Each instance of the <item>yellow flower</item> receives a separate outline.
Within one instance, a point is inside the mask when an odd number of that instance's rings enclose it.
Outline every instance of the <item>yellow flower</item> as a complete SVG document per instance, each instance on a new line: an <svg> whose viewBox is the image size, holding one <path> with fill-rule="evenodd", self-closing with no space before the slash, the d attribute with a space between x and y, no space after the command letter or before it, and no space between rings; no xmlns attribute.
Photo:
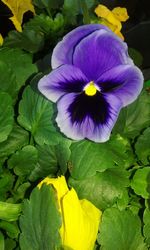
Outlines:
<svg viewBox="0 0 150 250"><path fill-rule="evenodd" d="M117 7L115 8L111 11L105 6L100 4L100 5L97 6L95 10L96 15L101 18L101 19L100 23L106 25L108 27L117 35L122 39L124 40L124 38L121 32L122 26L121 22L125 22L129 17L126 8Z"/></svg>
<svg viewBox="0 0 150 250"><path fill-rule="evenodd" d="M73 188L69 190L65 180L64 176L56 178L51 178L47 177L37 186L40 188L44 182L48 185L52 184L55 189L57 193L57 197L59 206L59 209L61 213L62 219L62 225L60 229L60 233L62 241L63 248L73 250L93 250L94 244L96 240L98 229L99 224L101 216L101 211L95 207L92 203L85 199L79 200L76 192Z"/></svg>
<svg viewBox="0 0 150 250"><path fill-rule="evenodd" d="M27 11L31 11L34 15L35 14L34 5L33 7L32 0L2 0L2 1L11 11L13 15L13 16L9 18L13 23L17 31L22 32L22 26L23 16ZM1 34L0 35L0 46L2 46L3 42L3 38Z"/></svg>
<svg viewBox="0 0 150 250"><path fill-rule="evenodd" d="M13 16L9 18L13 23L17 31L21 32L22 30L22 26L21 28L24 13L28 11L31 11L34 15L35 13L34 7L31 0L2 0L2 1L11 11L13 15Z"/></svg>
<svg viewBox="0 0 150 250"><path fill-rule="evenodd" d="M2 46L3 42L3 38L1 34L0 35L0 46Z"/></svg>

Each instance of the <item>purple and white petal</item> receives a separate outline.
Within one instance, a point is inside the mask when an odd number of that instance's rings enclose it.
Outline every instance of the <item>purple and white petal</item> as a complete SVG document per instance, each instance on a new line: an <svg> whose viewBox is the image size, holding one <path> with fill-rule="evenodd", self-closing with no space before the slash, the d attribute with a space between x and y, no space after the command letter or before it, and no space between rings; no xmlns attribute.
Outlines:
<svg viewBox="0 0 150 250"><path fill-rule="evenodd" d="M54 70L50 73L42 78L40 80L38 84L38 88L41 93L50 100L54 102L56 102L60 97L66 93L70 93L73 92L77 93L82 91L84 87L88 82L88 80L85 76L81 71L81 70L74 66L70 65L63 65Z"/></svg>
<svg viewBox="0 0 150 250"><path fill-rule="evenodd" d="M97 106L97 109L91 110L89 103L85 103L85 107L82 107L80 98L84 98L78 94L74 94L70 93L72 94L67 94L62 97L58 102L57 106L58 110L58 114L56 120L57 123L62 133L63 133L68 137L75 140L81 140L85 138L97 142L104 142L108 140L110 136L113 127L117 119L120 110L122 106L121 100L111 94L107 94L103 96L98 97L100 101L99 106ZM96 102L95 106L97 104L97 100Z"/></svg>
<svg viewBox="0 0 150 250"><path fill-rule="evenodd" d="M56 119L57 124L60 129L60 131L68 137L74 140L80 140L84 139L84 138L81 133L81 132L77 123L72 124L71 119L70 113L68 112L68 108L74 100L77 95L78 97L78 94L70 93L65 95L58 101L57 105L58 113Z"/></svg>
<svg viewBox="0 0 150 250"><path fill-rule="evenodd" d="M103 93L112 93L122 101L124 107L128 105L133 102L137 98L141 91L143 86L143 77L142 73L136 66L126 65L120 65L118 66L113 68L108 71L107 71L102 75L100 77L97 81L97 83Z"/></svg>
<svg viewBox="0 0 150 250"><path fill-rule="evenodd" d="M106 71L118 65L127 64L131 64L131 60L128 55L127 49L127 45L121 39L111 32L107 32L106 30L99 30L94 32L80 41L76 47L75 47L73 55L73 65L80 68L83 73L91 80L92 80L96 81L100 76L102 74Z"/></svg>
<svg viewBox="0 0 150 250"><path fill-rule="evenodd" d="M51 63L53 69L58 67L63 64L72 64L72 57L75 46L84 38L91 34L97 30L106 30L109 32L111 32L106 26L98 24L88 24L90 25L85 25L78 27L70 32L65 36L64 36L63 40L59 42L56 46L53 51Z"/></svg>

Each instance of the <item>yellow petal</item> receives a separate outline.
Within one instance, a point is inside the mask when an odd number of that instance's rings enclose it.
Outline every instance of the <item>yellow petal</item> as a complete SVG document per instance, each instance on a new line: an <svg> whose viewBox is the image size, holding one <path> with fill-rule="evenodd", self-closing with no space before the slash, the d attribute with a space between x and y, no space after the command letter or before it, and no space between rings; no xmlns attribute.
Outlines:
<svg viewBox="0 0 150 250"><path fill-rule="evenodd" d="M93 250L94 244L96 240L99 226L101 217L102 216L102 212L93 205L92 203L85 199L84 199L80 201L81 205L84 215L84 219L86 223L87 227L85 227L89 230L89 234L90 235L86 234L86 241L90 243L88 243L90 247L88 248Z"/></svg>
<svg viewBox="0 0 150 250"><path fill-rule="evenodd" d="M68 191L69 190L64 176L60 176L62 177L55 178L51 178L47 177L42 181L38 184L38 186L40 189L43 183L44 183L48 185L51 185L52 184L54 188L55 188L57 192L57 196L59 205L60 207L60 201L62 198Z"/></svg>
<svg viewBox="0 0 150 250"><path fill-rule="evenodd" d="M9 19L13 22L13 23L17 31L18 30L20 33L22 30L21 25L23 20L23 16L25 12L30 11L34 13L35 14L34 6L32 4L31 0L2 0L2 1L11 11L13 15L14 16Z"/></svg>
<svg viewBox="0 0 150 250"><path fill-rule="evenodd" d="M116 31L115 34L121 38L123 41L124 39L124 37L120 31Z"/></svg>
<svg viewBox="0 0 150 250"><path fill-rule="evenodd" d="M97 16L102 18L102 20L106 20L107 21L114 26L115 26L115 30L120 31L122 27L121 23L111 11L105 6L100 4L100 6L99 4L95 10L95 14L96 12Z"/></svg>
<svg viewBox="0 0 150 250"><path fill-rule="evenodd" d="M107 17L111 12L107 7L101 4L97 6L95 10L95 12L98 17L102 17L107 19Z"/></svg>
<svg viewBox="0 0 150 250"><path fill-rule="evenodd" d="M109 28L118 36L123 40L124 40L124 38L121 32L120 33L120 29L119 31L116 26L113 25L104 19L101 19L100 23L108 27Z"/></svg>
<svg viewBox="0 0 150 250"><path fill-rule="evenodd" d="M3 38L1 34L0 35L0 46L2 46L3 42Z"/></svg>
<svg viewBox="0 0 150 250"><path fill-rule="evenodd" d="M100 21L100 23L106 26L112 30L114 33L116 30L116 26L114 26L114 25L110 23L106 20L102 18Z"/></svg>
<svg viewBox="0 0 150 250"><path fill-rule="evenodd" d="M64 197L62 200L62 214L64 223L60 231L61 236L64 249L81 250L93 250L94 244L95 243L98 231L99 222L100 222L101 211L96 208L93 204L86 200L79 200L77 195L74 189L71 189Z"/></svg>
<svg viewBox="0 0 150 250"><path fill-rule="evenodd" d="M17 20L15 16L9 18L13 23L17 31L22 32L22 26L21 28L22 21L21 23Z"/></svg>
<svg viewBox="0 0 150 250"><path fill-rule="evenodd" d="M125 8L117 7L113 9L112 12L119 21L124 22L127 20L128 20L129 16L128 17L127 9Z"/></svg>

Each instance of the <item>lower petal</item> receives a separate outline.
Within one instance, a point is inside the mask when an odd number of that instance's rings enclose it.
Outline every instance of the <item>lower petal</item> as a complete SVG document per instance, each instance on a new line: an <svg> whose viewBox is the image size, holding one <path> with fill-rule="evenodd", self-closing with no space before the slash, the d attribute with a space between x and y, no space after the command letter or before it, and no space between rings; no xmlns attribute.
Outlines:
<svg viewBox="0 0 150 250"><path fill-rule="evenodd" d="M80 140L84 139L84 138L81 133L80 133L78 124L74 123L75 124L72 124L70 114L68 111L68 108L73 101L77 94L70 93L65 95L58 101L57 105L58 113L56 119L56 121L61 132L65 134L68 137L75 140Z"/></svg>
<svg viewBox="0 0 150 250"><path fill-rule="evenodd" d="M108 140L110 136L112 129L114 126L121 108L122 107L122 103L120 99L111 94L100 95L99 97L95 97L95 101L94 101L88 97L88 102L82 95L84 94L75 94L71 93L64 96L59 100L58 105L58 113L56 121L62 133L63 133L68 137L75 140L81 140L85 138L97 142L104 142Z"/></svg>

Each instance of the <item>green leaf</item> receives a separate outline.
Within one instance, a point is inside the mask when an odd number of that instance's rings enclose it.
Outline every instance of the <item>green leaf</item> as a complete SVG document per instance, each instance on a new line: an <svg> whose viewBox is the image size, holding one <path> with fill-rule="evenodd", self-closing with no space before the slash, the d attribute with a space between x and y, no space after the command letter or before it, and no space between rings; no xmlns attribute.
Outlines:
<svg viewBox="0 0 150 250"><path fill-rule="evenodd" d="M48 144L55 144L59 143L60 135L56 130L53 124L54 123L53 118L54 113L53 108L53 104L45 98L39 93L35 91L29 86L27 86L23 93L22 99L19 104L19 113L18 120L19 124L25 128L26 130L30 131L34 138L37 143L41 145Z"/></svg>
<svg viewBox="0 0 150 250"><path fill-rule="evenodd" d="M66 19L68 23L75 24L76 22L76 17L80 12L80 4L78 0L64 0L63 10L63 14Z"/></svg>
<svg viewBox="0 0 150 250"><path fill-rule="evenodd" d="M58 171L58 166L60 167L61 173L62 174L64 174L67 170L67 164L69 160L70 155L70 151L69 147L71 143L72 142L67 139L65 140L64 140L57 145L43 145L41 146L37 145L36 147L38 151L38 154L39 158L38 163L35 168L31 173L29 179L32 181L34 181L40 178L43 178L49 175L53 175L52 176Z"/></svg>
<svg viewBox="0 0 150 250"><path fill-rule="evenodd" d="M15 98L16 96L17 90L16 77L13 71L7 64L2 61L0 61L0 90L1 90L8 93L12 98Z"/></svg>
<svg viewBox="0 0 150 250"><path fill-rule="evenodd" d="M134 48L129 48L128 50L130 58L131 57L135 64L136 65L139 67L142 65L143 61L143 57L141 53L135 49Z"/></svg>
<svg viewBox="0 0 150 250"><path fill-rule="evenodd" d="M42 0L33 0L33 4L39 8L45 8L45 6Z"/></svg>
<svg viewBox="0 0 150 250"><path fill-rule="evenodd" d="M138 196L132 192L129 193L130 197L129 204L128 206L130 210L131 210L133 214L138 215L141 209L142 209L141 198L142 197Z"/></svg>
<svg viewBox="0 0 150 250"><path fill-rule="evenodd" d="M86 24L90 24L91 22L91 21L89 13L88 8L92 7L94 0L78 0L80 4L81 11L83 15L83 23Z"/></svg>
<svg viewBox="0 0 150 250"><path fill-rule="evenodd" d="M105 210L102 217L102 221L100 225L100 240L101 248L104 250L122 250L120 249L127 250L145 250L147 249L144 243L143 236L142 238L141 231L141 225L140 220L138 216L132 214L132 212L127 210L125 211L120 211L115 208L110 208L106 210Z"/></svg>
<svg viewBox="0 0 150 250"><path fill-rule="evenodd" d="M145 239L146 237L146 242L149 247L150 247L150 211L147 207L144 212L143 218L144 222L144 230L143 228Z"/></svg>
<svg viewBox="0 0 150 250"><path fill-rule="evenodd" d="M70 14L73 13L71 14L76 15L78 14L80 9L78 8L80 8L80 4L78 0L73 0L75 1L71 0L64 0L63 11L67 12L65 13L70 12L72 13L69 13L68 14L72 15Z"/></svg>
<svg viewBox="0 0 150 250"><path fill-rule="evenodd" d="M35 168L31 173L29 179L32 181L34 181L40 178L43 178L49 175L54 175L58 170L56 154L55 150L55 146L45 145L39 146L37 145L36 147L38 152L38 156L39 158L38 163Z"/></svg>
<svg viewBox="0 0 150 250"><path fill-rule="evenodd" d="M118 133L126 137L133 138L139 135L140 131L150 125L150 98L148 93L144 90L140 95L136 101L128 106L128 107L122 109L122 111L121 111L117 122L113 130L113 133ZM141 119L141 115L142 113L142 117Z"/></svg>
<svg viewBox="0 0 150 250"><path fill-rule="evenodd" d="M14 224L11 222L12 223L5 221L0 221L0 228L6 231L7 235L11 238L13 239L18 237L19 233L19 229L17 225L18 224Z"/></svg>
<svg viewBox="0 0 150 250"><path fill-rule="evenodd" d="M14 171L16 175L21 176L29 176L31 172L32 172L36 165L38 160L38 154L37 149L33 146L30 145L26 146L12 155L8 162L9 169L10 168L14 168Z"/></svg>
<svg viewBox="0 0 150 250"><path fill-rule="evenodd" d="M44 45L44 34L37 32L33 30L24 29L22 33L12 30L14 31L10 31L8 36L5 40L5 46L12 48L17 48L25 50L31 53L35 53L40 50L43 49Z"/></svg>
<svg viewBox="0 0 150 250"><path fill-rule="evenodd" d="M150 167L145 167L141 169L138 169L135 173L131 182L131 186L136 194L141 196L146 199L150 198Z"/></svg>
<svg viewBox="0 0 150 250"><path fill-rule="evenodd" d="M150 80L147 80L144 84L145 87L148 88L150 87Z"/></svg>
<svg viewBox="0 0 150 250"><path fill-rule="evenodd" d="M96 1L97 0L84 0L88 8L92 8Z"/></svg>
<svg viewBox="0 0 150 250"><path fill-rule="evenodd" d="M51 9L55 9L60 8L63 2L63 0L56 0L58 1L54 0L33 0L34 5L35 5L40 8L45 8L49 14L51 11Z"/></svg>
<svg viewBox="0 0 150 250"><path fill-rule="evenodd" d="M71 175L74 179L81 179L89 177L95 175L96 172L102 172L106 169L115 167L117 165L122 168L126 166L128 162L129 159L127 149L128 151L128 146L126 140L125 140L119 136L110 139L108 142L104 143L96 143L84 140L79 142L72 143L71 148L70 146L71 151L71 155L70 159L71 165L70 169Z"/></svg>
<svg viewBox="0 0 150 250"><path fill-rule="evenodd" d="M14 221L18 220L18 218L20 215L22 208L21 204L13 204L6 202L1 202L0 200L0 218L1 220L10 221Z"/></svg>
<svg viewBox="0 0 150 250"><path fill-rule="evenodd" d="M4 236L3 235L1 231L0 232L0 248L1 250L5 250Z"/></svg>
<svg viewBox="0 0 150 250"><path fill-rule="evenodd" d="M117 198L122 197L123 194L125 189L129 184L128 176L128 172L125 170L118 168L112 168L114 169L109 169L101 173L97 173L96 175L86 179L82 180L76 180L72 178L69 179L69 184L74 187L77 192L80 199L81 199L85 198L89 200L96 206L100 209L102 210L113 205L117 200Z"/></svg>
<svg viewBox="0 0 150 250"><path fill-rule="evenodd" d="M9 94L8 94L4 92L0 92L0 143L6 140L11 131L13 127L13 120L14 122L13 116L14 114L12 104L12 99Z"/></svg>
<svg viewBox="0 0 150 250"><path fill-rule="evenodd" d="M71 141L69 139L65 139L57 145L55 146L56 154L57 159L59 167L60 167L61 173L62 174L64 175L66 173L68 164L70 157L71 153L70 149Z"/></svg>
<svg viewBox="0 0 150 250"><path fill-rule="evenodd" d="M53 32L57 32L59 33L61 29L62 29L64 25L64 21L63 16L59 13L58 12L54 19L50 18L50 17L43 14L39 15L36 16L27 23L24 27L25 30L35 30L33 31L42 33L47 36L51 34L51 35L55 36L57 35Z"/></svg>
<svg viewBox="0 0 150 250"><path fill-rule="evenodd" d="M27 250L25 249L36 250L48 250L57 249L60 245L60 237L58 231L61 225L61 220L60 215L58 211L58 205L56 199L55 192L52 186L43 185L41 189L37 188L34 189L31 194L30 199L24 202L23 210L23 214L20 219L20 227L22 232L20 238L20 244L21 250Z"/></svg>
<svg viewBox="0 0 150 250"><path fill-rule="evenodd" d="M64 16L69 24L76 24L77 20L77 15L83 15L83 19L85 24L88 23L90 23L90 18L88 9L93 7L92 6L94 5L95 1L96 0L65 0L64 3L63 8L63 12Z"/></svg>
<svg viewBox="0 0 150 250"><path fill-rule="evenodd" d="M31 185L31 183L27 182L26 182L22 184L16 189L18 190L13 190L13 201L16 203L19 201L24 199L25 195L25 194L27 190Z"/></svg>
<svg viewBox="0 0 150 250"><path fill-rule="evenodd" d="M8 238L6 239L5 240L5 250L14 250L16 246L16 241L9 238Z"/></svg>
<svg viewBox="0 0 150 250"><path fill-rule="evenodd" d="M10 154L14 153L14 152L27 144L28 144L29 140L29 136L27 131L26 131L20 127L16 125L13 128L13 129L9 135L7 140L1 143L0 144L0 159L6 159Z"/></svg>
<svg viewBox="0 0 150 250"><path fill-rule="evenodd" d="M135 150L139 160L145 165L146 165L150 164L150 127L146 129L143 133L137 140L136 144L135 145Z"/></svg>
<svg viewBox="0 0 150 250"><path fill-rule="evenodd" d="M7 192L12 190L14 181L14 177L11 173L6 170L4 171L0 174L0 199L1 201L5 199L6 199Z"/></svg>
<svg viewBox="0 0 150 250"><path fill-rule="evenodd" d="M52 44L54 40L56 44L55 40L61 35L64 30L64 19L63 17L59 12L55 17L54 19L50 18L50 17L43 14L39 15L37 15L31 19L24 25L23 32L11 31L8 36L5 40L5 46L9 47L18 48L28 51L31 53L35 53L43 49L46 40Z"/></svg>
<svg viewBox="0 0 150 250"><path fill-rule="evenodd" d="M32 62L32 57L31 55L26 53L19 49L9 48L3 48L1 49L0 50L0 60L7 64L12 70L14 73L16 77L17 85L17 89L21 89L19 88L24 85L28 78L33 74L37 72L37 68L36 67ZM15 68L14 66L15 64Z"/></svg>
<svg viewBox="0 0 150 250"><path fill-rule="evenodd" d="M117 207L117 209L118 207L120 211L121 210L125 209L128 205L129 201L129 196L128 191L129 190L125 189L124 190L120 196L119 198L118 196L117 205L116 203Z"/></svg>

